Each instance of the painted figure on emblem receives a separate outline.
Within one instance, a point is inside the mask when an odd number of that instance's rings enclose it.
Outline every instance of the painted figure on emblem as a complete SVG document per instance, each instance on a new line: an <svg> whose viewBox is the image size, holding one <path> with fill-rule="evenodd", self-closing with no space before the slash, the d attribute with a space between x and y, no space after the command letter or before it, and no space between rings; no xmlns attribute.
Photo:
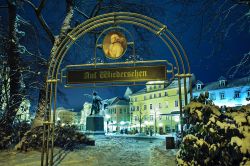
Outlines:
<svg viewBox="0 0 250 166"><path fill-rule="evenodd" d="M124 53L126 49L127 43L126 44L126 39L123 34L122 34L118 32L111 32L106 36L104 40L104 44L103 48L105 55L109 58L113 59L117 59L121 57Z"/></svg>

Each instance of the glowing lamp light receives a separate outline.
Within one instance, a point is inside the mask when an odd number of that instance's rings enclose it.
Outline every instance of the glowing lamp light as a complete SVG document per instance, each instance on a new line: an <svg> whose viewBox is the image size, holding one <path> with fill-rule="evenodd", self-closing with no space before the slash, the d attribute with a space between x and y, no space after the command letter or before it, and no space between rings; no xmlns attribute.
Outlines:
<svg viewBox="0 0 250 166"><path fill-rule="evenodd" d="M109 119L111 116L107 114L105 116L106 119Z"/></svg>
<svg viewBox="0 0 250 166"><path fill-rule="evenodd" d="M120 124L123 125L126 123L123 121L121 121Z"/></svg>
<svg viewBox="0 0 250 166"><path fill-rule="evenodd" d="M150 123L147 121L145 121L144 124L147 125Z"/></svg>
<svg viewBox="0 0 250 166"><path fill-rule="evenodd" d="M160 123L158 124L160 128L161 127L163 126L163 123Z"/></svg>
<svg viewBox="0 0 250 166"><path fill-rule="evenodd" d="M180 117L179 116L175 116L174 119L175 122L179 122L180 121Z"/></svg>

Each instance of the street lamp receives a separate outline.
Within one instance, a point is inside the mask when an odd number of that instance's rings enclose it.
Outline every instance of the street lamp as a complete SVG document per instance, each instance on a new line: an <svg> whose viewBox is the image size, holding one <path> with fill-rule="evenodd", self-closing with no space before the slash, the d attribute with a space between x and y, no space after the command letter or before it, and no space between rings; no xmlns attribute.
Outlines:
<svg viewBox="0 0 250 166"><path fill-rule="evenodd" d="M158 110L156 109L154 109L155 117L155 121L154 125L155 129L155 137L156 135L157 130L156 121L156 113L158 113Z"/></svg>
<svg viewBox="0 0 250 166"><path fill-rule="evenodd" d="M108 134L108 129L109 129L108 127L109 123L110 115L106 114L105 116L106 122L107 120L107 125L106 130Z"/></svg>
<svg viewBox="0 0 250 166"><path fill-rule="evenodd" d="M146 133L148 133L148 127L149 123L146 119L146 121L144 121L144 123L146 127Z"/></svg>

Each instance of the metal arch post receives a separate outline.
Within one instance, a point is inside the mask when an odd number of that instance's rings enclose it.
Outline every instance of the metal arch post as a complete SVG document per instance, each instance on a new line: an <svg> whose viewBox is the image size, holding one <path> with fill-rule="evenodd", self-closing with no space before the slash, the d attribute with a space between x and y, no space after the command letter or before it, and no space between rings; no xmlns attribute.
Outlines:
<svg viewBox="0 0 250 166"><path fill-rule="evenodd" d="M190 101L192 98L192 77L190 65L187 55L184 49L180 43L175 36L170 30L166 29L166 31L174 40L177 44L178 48L179 47L183 54L184 58L186 62L187 68L188 71L187 76L184 77L184 81L185 79L184 83L186 84L186 77L190 78L188 79L189 83L189 87ZM185 85L184 84L185 102L185 106L188 103L187 96L188 95L187 90Z"/></svg>
<svg viewBox="0 0 250 166"><path fill-rule="evenodd" d="M182 108L182 99L181 86L180 67L175 52L178 54L179 61L181 61L182 69L185 75L185 68L183 60L180 52L178 48L171 39L165 32L166 28L158 21L149 17L139 14L135 13L121 12L117 12L115 13L110 13L102 15L97 16L88 20L81 24L80 24L75 28L62 40L60 44L55 51L54 55L53 55L49 64L48 73L47 78L52 78L50 79L58 80L58 74L62 60L63 60L66 53L70 47L77 39L93 29L106 25L113 24L115 19L116 24L131 24L142 27L146 29L155 34L159 33L158 37L162 39L162 40L168 47L175 61L175 65L177 66L178 82L179 89L180 111ZM47 107L47 111L52 111L51 110L52 88L49 95L47 87L46 94L49 99L50 103ZM56 85L54 85L54 109L56 109ZM188 60L184 50L182 52L188 65L188 70L190 73L190 68ZM176 40L178 46L182 49L181 45L179 44L177 38ZM48 133L47 141L49 141L50 132ZM55 119L53 114L53 124L55 123ZM50 112L48 118L51 119L51 112ZM167 40L162 37L161 34L167 38ZM170 41L171 47L169 44L166 40ZM51 162L53 160L53 156L51 156ZM53 86L51 82L49 86ZM42 152L42 160L44 156ZM48 124L48 129L50 126ZM185 94L185 88L184 91ZM52 150L53 153L53 147ZM55 110L54 113L55 115Z"/></svg>

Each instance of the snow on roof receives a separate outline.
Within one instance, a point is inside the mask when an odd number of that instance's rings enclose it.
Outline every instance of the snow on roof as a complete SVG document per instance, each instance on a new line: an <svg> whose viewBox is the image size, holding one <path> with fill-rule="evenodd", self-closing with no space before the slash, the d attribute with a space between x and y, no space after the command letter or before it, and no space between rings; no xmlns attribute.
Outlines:
<svg viewBox="0 0 250 166"><path fill-rule="evenodd" d="M146 93L146 88L144 88L136 92L129 96L139 95L140 94Z"/></svg>
<svg viewBox="0 0 250 166"><path fill-rule="evenodd" d="M178 88L178 80L176 79L171 82L164 88L165 90L168 89ZM136 92L129 96L133 96L145 93L147 93L147 92L146 88L144 88ZM156 89L158 90L150 91L149 92L149 93L152 92L162 91L164 89ZM183 84L183 80L181 80L181 84ZM165 82L166 84L166 81L162 81Z"/></svg>
<svg viewBox="0 0 250 166"><path fill-rule="evenodd" d="M119 97L114 97L112 98L103 100L103 102L105 102L110 105Z"/></svg>
<svg viewBox="0 0 250 166"><path fill-rule="evenodd" d="M250 86L250 76L246 77L244 77L239 79L231 80L228 81L226 85L222 87L220 86L218 81L212 82L205 85L202 89L204 91L214 90L218 89L222 89L234 87L246 86L246 85ZM197 91L195 88L193 90L194 92Z"/></svg>
<svg viewBox="0 0 250 166"><path fill-rule="evenodd" d="M129 105L129 101L125 99L119 99L117 100L110 105Z"/></svg>
<svg viewBox="0 0 250 166"><path fill-rule="evenodd" d="M164 84L168 82L166 81L149 81L145 84L147 85L154 84Z"/></svg>
<svg viewBox="0 0 250 166"><path fill-rule="evenodd" d="M204 85L204 83L202 81L198 80L197 80L196 84L199 84Z"/></svg>
<svg viewBox="0 0 250 166"><path fill-rule="evenodd" d="M220 76L218 80L218 81L227 80L224 76Z"/></svg>

